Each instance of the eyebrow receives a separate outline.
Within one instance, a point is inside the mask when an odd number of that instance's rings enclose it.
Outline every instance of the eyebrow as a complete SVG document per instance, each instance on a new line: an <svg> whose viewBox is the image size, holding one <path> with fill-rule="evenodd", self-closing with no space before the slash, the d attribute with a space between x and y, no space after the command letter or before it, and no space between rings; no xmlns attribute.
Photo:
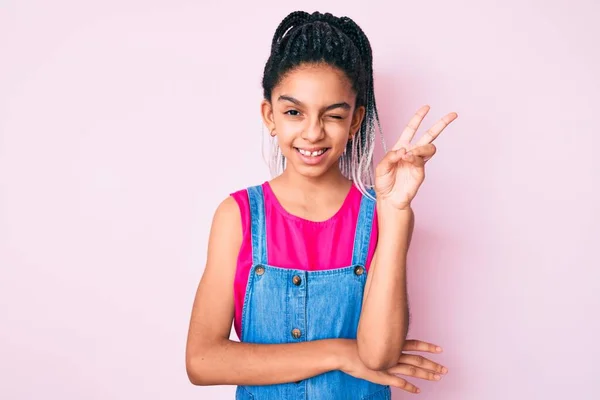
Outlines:
<svg viewBox="0 0 600 400"><path fill-rule="evenodd" d="M341 108L345 110L350 110L351 106L346 102L339 102L341 103L336 103L325 107L324 111L327 111L338 108ZM280 97L279 95L278 101L288 101L293 103L299 106L301 106L304 104L302 102L298 100L293 97L285 95L281 95Z"/></svg>

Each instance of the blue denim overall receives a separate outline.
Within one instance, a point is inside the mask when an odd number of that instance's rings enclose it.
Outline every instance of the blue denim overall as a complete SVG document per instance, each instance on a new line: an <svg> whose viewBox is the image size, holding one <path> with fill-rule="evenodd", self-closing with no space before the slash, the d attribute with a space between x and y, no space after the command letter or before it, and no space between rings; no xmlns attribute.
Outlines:
<svg viewBox="0 0 600 400"><path fill-rule="evenodd" d="M262 186L247 188L250 206L253 264L249 275L242 313L241 341L250 343L269 344L292 343L331 338L356 338L366 278L365 266L368 254L375 202L363 195L357 222L351 266L328 270L310 271L277 267L268 264L265 210ZM341 371L331 371L297 382L255 386L237 386L236 400L391 400L391 392L389 387L353 377ZM323 251L328 251L328 247L337 243L323 243Z"/></svg>

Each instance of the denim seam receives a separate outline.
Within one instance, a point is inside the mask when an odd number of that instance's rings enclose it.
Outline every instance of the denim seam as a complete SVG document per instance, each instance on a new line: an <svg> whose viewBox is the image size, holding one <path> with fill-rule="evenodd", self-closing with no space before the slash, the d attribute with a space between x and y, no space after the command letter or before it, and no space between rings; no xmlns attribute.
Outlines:
<svg viewBox="0 0 600 400"><path fill-rule="evenodd" d="M241 389L242 390L253 400L255 399L254 395L248 390L247 390L245 386L239 386Z"/></svg>

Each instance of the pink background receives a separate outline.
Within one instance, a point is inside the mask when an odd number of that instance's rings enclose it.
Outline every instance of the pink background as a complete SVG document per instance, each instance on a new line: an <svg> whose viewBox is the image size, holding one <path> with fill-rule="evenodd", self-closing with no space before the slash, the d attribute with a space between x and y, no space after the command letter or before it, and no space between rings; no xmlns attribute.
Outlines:
<svg viewBox="0 0 600 400"><path fill-rule="evenodd" d="M228 193L269 178L261 156L260 79L275 27L296 5L283 1L217 2L210 6L194 1L51 1L3 0L0 13L0 399L232 399L234 387L193 387L187 380L184 362L185 341L193 296L204 266L209 226L215 207ZM597 399L600 347L599 197L598 126L600 58L597 54L600 7L596 1L398 1L304 1L298 4L307 11L321 10L351 16L366 30L374 49L377 96L388 145L392 143L415 110L424 103L432 106L425 129L450 110L460 117L437 141L438 153L428 166L428 177L414 204L417 220L409 267L412 322L410 337L433 341L446 349L439 358L451 371L439 384L416 381L422 389L421 400ZM394 399L414 397L395 390Z"/></svg>

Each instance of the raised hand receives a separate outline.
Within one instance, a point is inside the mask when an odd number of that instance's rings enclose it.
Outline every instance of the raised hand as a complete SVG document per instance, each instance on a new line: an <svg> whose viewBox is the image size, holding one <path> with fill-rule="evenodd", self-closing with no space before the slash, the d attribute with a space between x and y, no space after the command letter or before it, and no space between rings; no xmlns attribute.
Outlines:
<svg viewBox="0 0 600 400"><path fill-rule="evenodd" d="M421 107L411 119L397 142L376 167L375 178L375 188L377 195L377 199L388 203L395 208L404 209L409 207L425 177L424 166L427 161L431 159L436 152L436 148L433 142L448 125L459 116L454 112L446 115L434 125L415 143L411 143L422 121L429 111L430 107L426 105Z"/></svg>

